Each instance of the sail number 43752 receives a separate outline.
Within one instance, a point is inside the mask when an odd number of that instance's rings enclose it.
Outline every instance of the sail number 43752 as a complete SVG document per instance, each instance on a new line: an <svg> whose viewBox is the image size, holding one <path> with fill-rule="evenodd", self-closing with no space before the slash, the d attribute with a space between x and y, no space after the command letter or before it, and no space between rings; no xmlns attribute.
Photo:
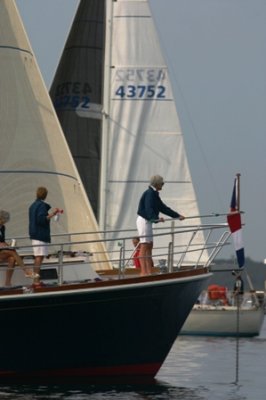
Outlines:
<svg viewBox="0 0 266 400"><path fill-rule="evenodd" d="M115 97L124 98L128 98L149 99L165 99L166 95L165 94L166 90L165 86L161 85L120 85L115 92Z"/></svg>

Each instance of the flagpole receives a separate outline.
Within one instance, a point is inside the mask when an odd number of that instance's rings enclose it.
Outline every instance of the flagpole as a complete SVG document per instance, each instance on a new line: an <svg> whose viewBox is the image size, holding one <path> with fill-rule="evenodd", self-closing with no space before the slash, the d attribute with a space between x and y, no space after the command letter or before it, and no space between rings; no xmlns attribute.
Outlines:
<svg viewBox="0 0 266 400"><path fill-rule="evenodd" d="M237 186L237 211L240 211L240 178L241 174L239 173L236 174Z"/></svg>
<svg viewBox="0 0 266 400"><path fill-rule="evenodd" d="M237 199L237 208L239 212L240 210L240 178L241 174L239 173L236 174L237 184L237 194L238 192ZM250 277L247 271L248 270L245 270L246 276L247 281L251 291L254 293L255 293L254 287ZM259 303L256 294L255 296L255 302L258 307Z"/></svg>
<svg viewBox="0 0 266 400"><path fill-rule="evenodd" d="M238 293L236 296L237 305L236 324L236 373L235 384L238 384L239 376L239 343L240 315L240 297ZM240 211L240 173L236 173L236 194L237 192L236 201L236 209L239 213Z"/></svg>

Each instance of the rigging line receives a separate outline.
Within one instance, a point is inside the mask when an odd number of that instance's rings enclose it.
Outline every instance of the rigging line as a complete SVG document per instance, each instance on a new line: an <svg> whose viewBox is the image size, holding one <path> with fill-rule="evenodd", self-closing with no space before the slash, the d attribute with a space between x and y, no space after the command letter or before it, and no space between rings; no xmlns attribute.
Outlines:
<svg viewBox="0 0 266 400"><path fill-rule="evenodd" d="M220 195L217 183L217 181L214 177L212 170L209 165L208 160L201 143L199 137L196 127L191 114L189 106L181 86L179 79L177 78L177 74L175 66L176 64L173 60L173 55L172 57L167 50L169 44L163 40L163 35L160 29L160 23L159 24L154 12L153 17L156 23L156 27L159 34L159 38L163 45L162 47L168 69L170 80L171 81L175 82L177 90L174 90L173 86L173 95L176 101L178 97L177 95L179 92L182 102L184 110L187 115L187 119L191 126L191 130L197 142L199 150L201 154L207 170L211 181L216 193L221 206L224 206L222 198ZM174 55L174 51L170 54ZM185 135L182 136L185 138ZM182 125L181 130L182 132Z"/></svg>
<svg viewBox="0 0 266 400"><path fill-rule="evenodd" d="M199 149L201 154L212 183L213 187L215 187L215 190L218 196L218 200L222 203L222 199L219 193L218 187L217 185L217 181L214 177L212 170L209 165L207 157L199 137L195 123L192 117L192 115L187 101L181 86L181 84L177 78L177 73L173 74L173 80L175 81L177 89L184 106L185 113L187 114L187 119L189 122L191 126L191 130L197 142L198 148ZM176 93L174 90L174 97Z"/></svg>
<svg viewBox="0 0 266 400"><path fill-rule="evenodd" d="M1 45L0 44L0 49L8 49L24 52L30 54L32 57L33 55L34 54L30 51L26 49L21 48L13 46Z"/></svg>
<svg viewBox="0 0 266 400"><path fill-rule="evenodd" d="M123 125L118 121L115 120L108 115L109 121L110 121L124 132L130 136L137 137L139 133L135 133L131 130L127 128L127 127ZM153 146L146 143L143 144L143 145L146 149L150 150L153 154L159 157L169 163L170 163L168 155L165 155L165 156L158 150L152 147ZM180 132L176 133L179 134L179 133Z"/></svg>
<svg viewBox="0 0 266 400"><path fill-rule="evenodd" d="M149 15L114 15L114 19L121 19L119 18L129 19L133 18L134 19L151 19L151 16Z"/></svg>
<svg viewBox="0 0 266 400"><path fill-rule="evenodd" d="M237 304L236 323L236 354L235 377L235 384L238 384L239 378L239 363L240 345L239 341L240 337L240 301L239 294L237 294L236 297Z"/></svg>
<svg viewBox="0 0 266 400"><path fill-rule="evenodd" d="M16 174L46 174L50 175L63 176L74 180L78 182L78 179L74 176L64 173L50 171L40 170L0 170L0 174L11 174L9 173Z"/></svg>
<svg viewBox="0 0 266 400"><path fill-rule="evenodd" d="M150 185L150 184L149 180L134 180L130 179L126 180L111 180L111 179L107 181L110 183L130 183L137 184L144 183ZM169 181L165 180L165 183L170 184L191 184L191 182L190 180L186 181Z"/></svg>
<svg viewBox="0 0 266 400"><path fill-rule="evenodd" d="M215 217L228 216L228 212L226 213L221 213L211 212L213 213L200 215L190 216L186 217L185 220L189 219L202 218L211 217ZM172 221L177 220L180 218L165 218L164 221ZM243 214L245 213L244 211L240 211L239 214ZM224 224L228 225L227 223ZM159 222L159 220L156 221ZM242 225L244 225L243 223Z"/></svg>

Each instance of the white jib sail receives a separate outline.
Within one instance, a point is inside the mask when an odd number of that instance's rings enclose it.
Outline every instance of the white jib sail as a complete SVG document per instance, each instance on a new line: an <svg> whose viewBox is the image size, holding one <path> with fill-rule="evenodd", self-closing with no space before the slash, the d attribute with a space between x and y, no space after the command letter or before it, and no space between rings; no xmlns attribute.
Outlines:
<svg viewBox="0 0 266 400"><path fill-rule="evenodd" d="M148 1L121 1L112 2L110 8L112 15L110 49L110 57L106 59L106 70L110 71L110 85L106 84L107 89L110 93L110 102L103 105L107 120L106 137L107 144L106 183L102 185L105 192L105 203L100 210L106 215L103 217L105 229L127 229L135 226L137 208L139 199L142 193L147 187L151 176L157 174L162 175L166 183L161 194L162 200L173 209L186 216L200 215L187 161L183 138L176 109L167 67L162 54L149 6ZM178 246L186 246L191 233L178 237ZM200 247L204 242L203 233L198 233L192 242ZM160 246L167 246L170 240L169 236L165 238L155 239L155 244ZM192 252L187 254L187 261L192 263L198 260L199 253ZM192 221L177 222L176 226L187 226ZM201 255L201 261L205 260L208 256L205 250ZM194 219L193 225L200 223L200 219Z"/></svg>
<svg viewBox="0 0 266 400"><path fill-rule="evenodd" d="M47 202L53 207L58 207L65 210L58 223L51 223L51 231L55 234L69 234L69 236L53 238L53 242L58 242L71 240L100 240L100 235L96 233L85 235L70 235L70 233L89 232L98 232L98 227L61 129L35 59L33 52L28 40L16 7L13 0L1 0L0 5L0 127L1 134L0 157L0 180L1 184L0 201L0 208L9 211L11 215L11 220L7 225L7 237L28 236L28 207L34 201L37 186L44 186L48 188ZM78 243L72 250L84 250L94 253L91 260L98 261L96 268L108 268L109 264L103 244L96 242L86 246ZM18 244L30 244L27 240Z"/></svg>

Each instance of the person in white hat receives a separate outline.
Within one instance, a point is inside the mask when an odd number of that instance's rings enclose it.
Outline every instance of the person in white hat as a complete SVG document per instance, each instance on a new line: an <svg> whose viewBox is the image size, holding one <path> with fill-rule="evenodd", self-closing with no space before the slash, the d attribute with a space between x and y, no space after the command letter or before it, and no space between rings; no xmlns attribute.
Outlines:
<svg viewBox="0 0 266 400"><path fill-rule="evenodd" d="M164 218L159 216L160 212L166 215L183 221L185 217L167 206L160 198L159 193L162 189L164 184L164 179L159 175L153 175L150 180L150 185L146 191L145 190L140 199L137 214L137 227L140 240L140 255L141 275L147 275L151 274L153 263L152 259L153 237L152 223L164 222Z"/></svg>

